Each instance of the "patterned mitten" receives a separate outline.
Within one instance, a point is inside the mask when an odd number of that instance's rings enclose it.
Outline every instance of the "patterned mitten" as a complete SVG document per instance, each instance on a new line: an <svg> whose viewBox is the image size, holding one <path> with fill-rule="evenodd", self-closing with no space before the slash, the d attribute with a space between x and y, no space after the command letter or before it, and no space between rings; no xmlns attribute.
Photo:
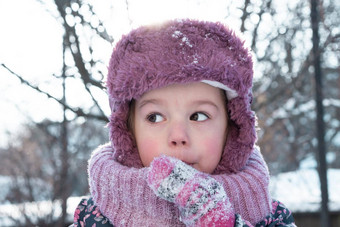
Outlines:
<svg viewBox="0 0 340 227"><path fill-rule="evenodd" d="M232 206L222 186L214 179L207 174L200 172L192 167L177 159L166 156L160 156L162 157L155 158L151 164L148 176L148 183L150 187L158 197L174 203L179 207L181 221L187 226L234 226L235 216Z"/></svg>

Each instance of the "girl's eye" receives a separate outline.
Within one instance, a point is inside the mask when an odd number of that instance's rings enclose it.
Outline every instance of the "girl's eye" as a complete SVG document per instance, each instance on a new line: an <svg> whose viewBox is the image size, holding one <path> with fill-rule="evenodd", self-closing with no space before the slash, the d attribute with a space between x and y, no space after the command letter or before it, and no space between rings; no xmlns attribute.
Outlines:
<svg viewBox="0 0 340 227"><path fill-rule="evenodd" d="M151 115L150 113L147 117L147 119L149 122L156 123L160 122L164 120L163 116L161 114L153 113Z"/></svg>
<svg viewBox="0 0 340 227"><path fill-rule="evenodd" d="M195 121L204 121L208 119L209 118L206 114L198 112L195 113L190 116L190 120Z"/></svg>

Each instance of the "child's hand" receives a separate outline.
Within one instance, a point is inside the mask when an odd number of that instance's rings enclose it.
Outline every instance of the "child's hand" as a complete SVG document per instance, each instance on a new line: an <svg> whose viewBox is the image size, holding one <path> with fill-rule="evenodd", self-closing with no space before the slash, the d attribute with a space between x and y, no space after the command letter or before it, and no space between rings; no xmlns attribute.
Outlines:
<svg viewBox="0 0 340 227"><path fill-rule="evenodd" d="M177 159L166 156L162 156L154 159L150 166L150 169L148 175L148 184L157 196L171 202L175 203L179 207L182 222L188 226L234 226L235 216L232 206L222 186L214 179L207 174L200 172L192 167Z"/></svg>

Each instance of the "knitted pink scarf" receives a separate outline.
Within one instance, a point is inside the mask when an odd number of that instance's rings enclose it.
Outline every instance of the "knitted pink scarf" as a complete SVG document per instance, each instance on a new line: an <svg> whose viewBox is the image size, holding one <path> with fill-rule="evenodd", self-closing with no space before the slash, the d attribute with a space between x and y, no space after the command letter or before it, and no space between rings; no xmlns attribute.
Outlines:
<svg viewBox="0 0 340 227"><path fill-rule="evenodd" d="M147 177L148 168L137 169L124 166L115 160L113 149L109 143L94 151L90 160L88 168L90 189L91 195L103 214L116 226L184 226L179 219L179 213L177 208L171 203L157 197L149 187L146 181ZM268 187L269 181L269 173L265 162L261 154L258 149L254 149L244 169L236 174L228 174L212 175L217 181L221 182L234 207L235 212L254 225L270 213L271 209L271 200Z"/></svg>

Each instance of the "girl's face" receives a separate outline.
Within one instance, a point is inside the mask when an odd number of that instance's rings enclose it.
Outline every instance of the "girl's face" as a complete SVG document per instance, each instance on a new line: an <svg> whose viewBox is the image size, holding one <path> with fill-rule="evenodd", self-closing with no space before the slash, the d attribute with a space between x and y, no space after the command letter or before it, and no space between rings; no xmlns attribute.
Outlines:
<svg viewBox="0 0 340 227"><path fill-rule="evenodd" d="M144 166L149 166L153 159L161 154L163 154L177 158L203 172L212 173L219 163L224 148L227 131L227 117L225 96L223 91L219 89L203 83L197 81L197 83L174 85L150 91L146 93L135 103L133 121L133 129L140 157Z"/></svg>

